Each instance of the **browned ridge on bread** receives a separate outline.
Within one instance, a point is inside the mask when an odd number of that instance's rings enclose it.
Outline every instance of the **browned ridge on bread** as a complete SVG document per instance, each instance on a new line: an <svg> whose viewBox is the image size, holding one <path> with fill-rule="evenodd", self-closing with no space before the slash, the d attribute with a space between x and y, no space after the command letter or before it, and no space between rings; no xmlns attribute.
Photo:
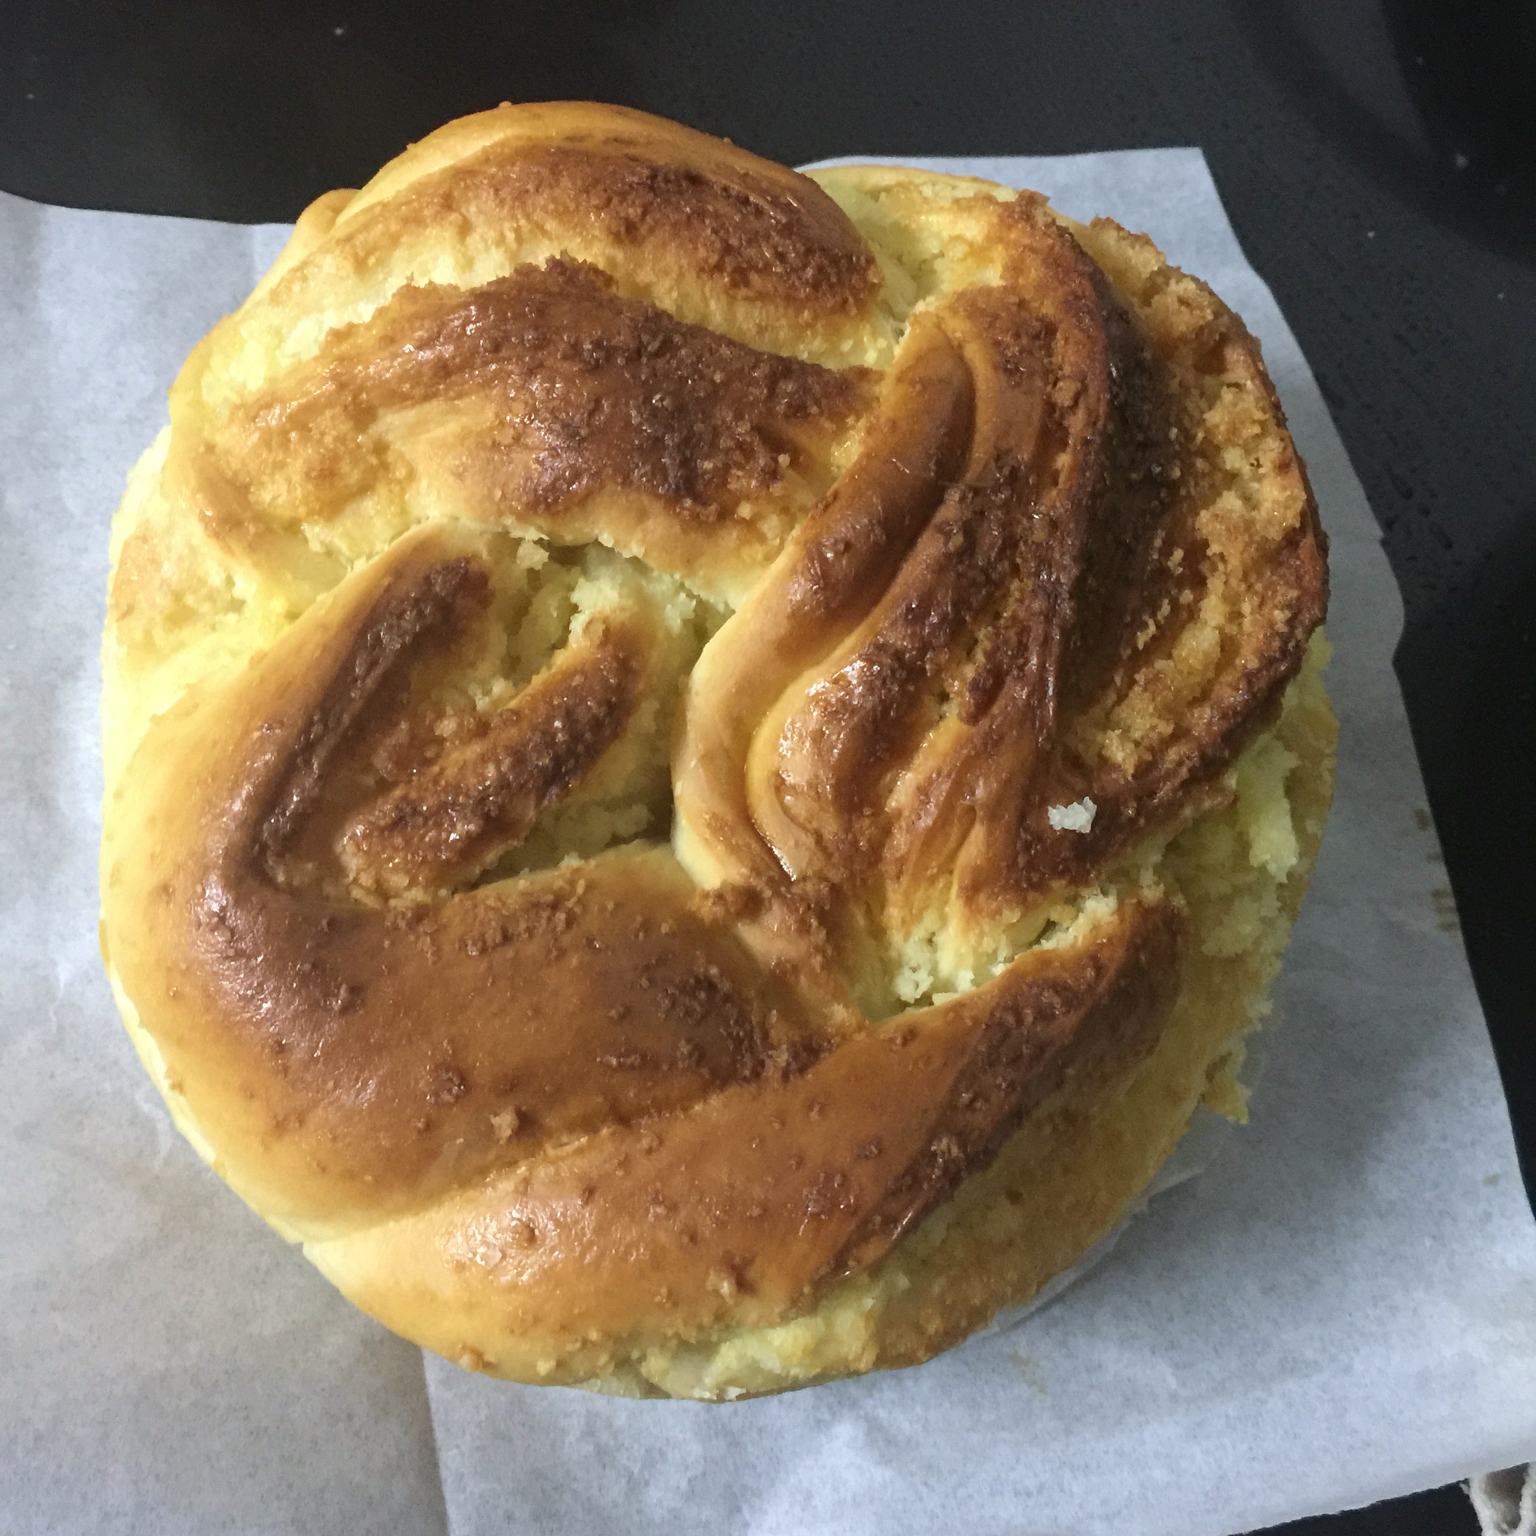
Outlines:
<svg viewBox="0 0 1536 1536"><path fill-rule="evenodd" d="M195 351L172 394L170 433L138 470L119 522L108 634L103 946L132 1032L182 1126L227 1179L364 1307L449 1357L505 1376L725 1397L923 1357L1030 1293L1116 1220L1235 1057L1300 896L1327 800L1332 720L1295 685L1326 604L1325 540L1253 339L1211 293L1114 225L1071 226L1030 193L885 168L802 177L698 134L622 109L554 104L465 118L416 145L364 189L316 203L257 292ZM1235 950L1214 912L1254 902L1267 937ZM1235 872L1217 894L1195 851L1221 845Z"/></svg>

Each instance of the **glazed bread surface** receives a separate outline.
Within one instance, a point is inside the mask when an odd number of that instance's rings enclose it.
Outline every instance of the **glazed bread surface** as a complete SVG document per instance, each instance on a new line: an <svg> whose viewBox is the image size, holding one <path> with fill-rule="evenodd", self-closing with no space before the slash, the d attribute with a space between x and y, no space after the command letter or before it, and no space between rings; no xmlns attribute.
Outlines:
<svg viewBox="0 0 1536 1536"><path fill-rule="evenodd" d="M104 669L103 949L124 1020L180 1127L226 1181L358 1304L399 1332L477 1371L628 1393L729 1399L927 1358L1039 1290L1123 1218L1202 1104L1241 1119L1238 1069L1312 868L1331 792L1334 726L1322 685L1326 542L1254 339L1209 290L1114 223L1072 224L1032 194L913 170L855 167L800 175L687 129L617 107L510 106L447 125L353 191L320 198L248 301L194 350L116 519Z"/></svg>

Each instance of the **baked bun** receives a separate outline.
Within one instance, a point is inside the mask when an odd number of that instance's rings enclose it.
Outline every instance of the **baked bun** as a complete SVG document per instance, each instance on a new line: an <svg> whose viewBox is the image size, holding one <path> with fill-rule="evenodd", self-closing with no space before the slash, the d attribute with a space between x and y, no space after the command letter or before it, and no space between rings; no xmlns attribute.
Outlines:
<svg viewBox="0 0 1536 1536"><path fill-rule="evenodd" d="M904 169L793 172L635 111L569 104L499 108L432 133L358 191L320 198L248 301L198 345L171 392L170 425L134 471L117 524L105 654L104 951L128 1028L181 1128L224 1179L361 1307L404 1335L476 1371L638 1393L724 1399L927 1358L1039 1289L1121 1219L1202 1103L1241 1115L1235 1069L1295 914L1330 798L1333 722L1317 675L1327 573L1315 506L1252 337L1210 291L1112 222L1078 227L1026 192Z"/></svg>

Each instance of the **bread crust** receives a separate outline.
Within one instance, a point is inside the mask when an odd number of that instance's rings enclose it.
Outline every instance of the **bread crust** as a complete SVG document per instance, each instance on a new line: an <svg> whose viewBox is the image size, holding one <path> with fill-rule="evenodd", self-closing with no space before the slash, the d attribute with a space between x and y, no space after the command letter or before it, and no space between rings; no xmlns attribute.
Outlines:
<svg viewBox="0 0 1536 1536"><path fill-rule="evenodd" d="M915 171L857 167L807 178L644 114L578 103L481 113L430 135L359 192L320 199L248 302L197 347L172 392L170 429L136 470L117 520L104 663L103 949L126 1022L181 1127L232 1186L368 1312L462 1365L507 1377L719 1400L927 1358L1034 1293L1123 1217L1203 1101L1240 1116L1235 1073L1311 871L1332 785L1333 723L1320 683L1327 544L1256 342L1212 293L1114 224L1072 225L1034 195Z"/></svg>

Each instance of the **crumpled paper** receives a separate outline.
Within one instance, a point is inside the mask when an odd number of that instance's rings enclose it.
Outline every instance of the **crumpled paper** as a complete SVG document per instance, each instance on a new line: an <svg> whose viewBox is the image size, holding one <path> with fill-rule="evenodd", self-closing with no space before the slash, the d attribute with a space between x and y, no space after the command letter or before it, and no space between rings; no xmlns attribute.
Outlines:
<svg viewBox="0 0 1536 1536"><path fill-rule="evenodd" d="M1202 1177L1157 1197L1100 1266L1018 1326L985 1335L923 1367L732 1406L633 1402L473 1378L391 1337L354 1311L208 1172L174 1131L117 1020L96 953L97 667L109 521L128 467L164 420L164 392L193 342L247 292L286 232L52 208L0 196L0 484L6 540L0 571L0 891L0 1531L221 1532L685 1532L1217 1536L1373 1500L1528 1459L1536 1447L1536 1242L1488 1039L1467 968L1390 659L1402 612L1371 516L1307 366L1269 292L1244 261L1198 150L1163 150L1058 158L926 162L1042 190L1077 218L1104 213L1153 234L1174 261L1209 280L1259 335L1333 538L1332 691L1343 728L1337 806L1283 978L1251 1120Z"/></svg>

